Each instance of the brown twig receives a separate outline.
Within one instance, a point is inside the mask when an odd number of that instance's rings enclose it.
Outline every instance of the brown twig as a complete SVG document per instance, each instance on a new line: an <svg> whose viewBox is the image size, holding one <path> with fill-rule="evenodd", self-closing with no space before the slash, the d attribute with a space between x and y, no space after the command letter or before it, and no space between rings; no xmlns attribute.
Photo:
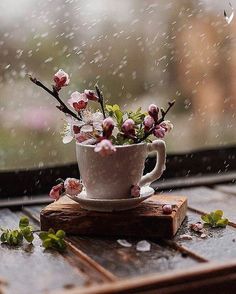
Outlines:
<svg viewBox="0 0 236 294"><path fill-rule="evenodd" d="M74 112L69 109L66 105L60 98L58 94L58 92L53 86L53 91L49 89L41 82L35 78L28 74L29 79L35 84L43 89L55 98L60 104L59 106L56 106L59 110L65 113L70 115L76 119L81 121L81 118L77 116Z"/></svg>
<svg viewBox="0 0 236 294"><path fill-rule="evenodd" d="M104 119L106 118L104 107L104 98L102 92L101 90L100 92L100 90L97 84L96 83L95 88L99 99L98 102L100 103Z"/></svg>
<svg viewBox="0 0 236 294"><path fill-rule="evenodd" d="M161 112L162 116L161 117L149 131L144 134L143 138L140 139L135 142L138 143L139 143L143 141L150 135L154 132L153 131L157 125L158 125L162 122L164 121L166 115L173 106L175 104L175 100L171 101L169 101L168 104L168 109L167 107L166 111L162 108L161 107Z"/></svg>

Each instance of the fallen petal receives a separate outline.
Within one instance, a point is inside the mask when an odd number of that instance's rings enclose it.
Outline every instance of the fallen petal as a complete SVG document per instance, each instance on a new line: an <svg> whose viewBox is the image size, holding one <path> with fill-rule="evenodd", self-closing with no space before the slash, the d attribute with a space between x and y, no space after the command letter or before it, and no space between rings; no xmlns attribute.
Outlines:
<svg viewBox="0 0 236 294"><path fill-rule="evenodd" d="M182 234L184 235L180 235L180 239L183 240L191 240L194 238L192 236L187 234Z"/></svg>
<svg viewBox="0 0 236 294"><path fill-rule="evenodd" d="M118 239L117 241L121 246L126 247L130 247L133 245L127 241L128 240L122 239Z"/></svg>
<svg viewBox="0 0 236 294"><path fill-rule="evenodd" d="M139 251L143 252L150 251L151 247L151 244L145 240L141 240L143 241L139 241L136 245L136 250Z"/></svg>

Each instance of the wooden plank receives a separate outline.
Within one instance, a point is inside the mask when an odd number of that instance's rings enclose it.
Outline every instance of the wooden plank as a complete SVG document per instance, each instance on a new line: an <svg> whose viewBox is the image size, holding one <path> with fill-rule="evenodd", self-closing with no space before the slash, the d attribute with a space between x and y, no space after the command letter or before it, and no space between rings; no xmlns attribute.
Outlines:
<svg viewBox="0 0 236 294"><path fill-rule="evenodd" d="M174 239L175 242L193 252L209 260L222 261L230 260L234 258L236 259L236 229L232 227L228 226L225 228L211 228L207 229L208 237L203 239L199 234L191 230L189 227L191 223L195 223L201 220L200 215L192 212L188 211L186 220L183 223ZM191 235L193 239L191 240L184 240L180 237L184 234Z"/></svg>
<svg viewBox="0 0 236 294"><path fill-rule="evenodd" d="M0 208L8 208L21 209L22 206L27 206L39 204L48 204L53 202L52 199L49 198L48 195L43 195L39 196L37 195L29 197L29 196L14 197L6 198L0 200Z"/></svg>
<svg viewBox="0 0 236 294"><path fill-rule="evenodd" d="M208 175L193 176L181 177L175 177L174 179L170 178L171 179L163 179L159 181L154 182L151 186L158 192L160 191L164 191L172 189L188 188L204 186L211 186L219 184L227 183L231 183L236 181L236 172L229 172L227 173L216 174Z"/></svg>
<svg viewBox="0 0 236 294"><path fill-rule="evenodd" d="M133 246L128 248L120 245L117 240L112 239L84 237L71 237L70 240L78 248L115 275L121 278L138 276L150 273L158 272L161 273L175 269L192 266L198 263L196 261L188 257L183 257L182 254L168 246L163 246L150 241L151 246L151 250L146 252L140 252L136 250L136 244L141 239L127 239Z"/></svg>
<svg viewBox="0 0 236 294"><path fill-rule="evenodd" d="M25 244L19 247L11 248L4 244L1 244L0 257L1 262L0 265L0 276L3 276L8 282L8 293L14 293L23 294L32 293L32 288L34 293L42 293L53 289L64 288L68 286L68 284L76 286L83 286L88 283L86 275L74 267L68 264L62 256L56 252L46 251L40 246L41 242L35 233L35 239L32 245ZM0 212L0 227L14 228L18 226L19 217L7 209L2 209Z"/></svg>
<svg viewBox="0 0 236 294"><path fill-rule="evenodd" d="M137 236L145 238L152 237L161 237L172 238L180 226L186 214L187 205L186 198L181 196L170 196L154 195L146 201L142 203L135 209L124 211L103 213L99 212L88 211L81 208L79 204L66 197L62 197L59 201L53 203L43 209L40 216L42 230L48 230L50 227L56 229L62 229L69 234L87 235L96 236L126 236L133 237ZM163 214L162 209L162 205L166 203L173 203L174 207L173 212L169 215Z"/></svg>
<svg viewBox="0 0 236 294"><path fill-rule="evenodd" d="M66 243L68 248L68 251L62 255L68 260L68 261L77 267L84 272L86 272L90 278L94 283L96 280L109 281L114 281L117 279L114 275L97 263L83 252L71 243L71 241L69 237L68 236L65 240ZM30 207L24 207L23 210L28 216L38 223L39 226L40 222L40 212L42 208L41 206L34 206ZM95 281L93 276L97 276ZM72 257L68 256L69 252Z"/></svg>
<svg viewBox="0 0 236 294"><path fill-rule="evenodd" d="M235 211L236 205L236 197L222 192L217 190L212 189L205 187L198 187L200 188L183 189L169 193L175 195L176 193L186 195L188 199L188 205L193 208L200 211L205 212L209 212L213 211L217 209L222 209L225 215L232 223L236 224L236 215Z"/></svg>
<svg viewBox="0 0 236 294"><path fill-rule="evenodd" d="M226 263L219 263L213 262L201 265L186 269L179 270L178 272L175 271L160 275L158 273L141 277L126 279L110 284L105 284L99 287L90 287L86 289L77 288L66 291L57 291L50 294L111 294L141 293L152 294L156 293L167 294L197 294L201 293L210 294L235 293L236 285L236 260Z"/></svg>

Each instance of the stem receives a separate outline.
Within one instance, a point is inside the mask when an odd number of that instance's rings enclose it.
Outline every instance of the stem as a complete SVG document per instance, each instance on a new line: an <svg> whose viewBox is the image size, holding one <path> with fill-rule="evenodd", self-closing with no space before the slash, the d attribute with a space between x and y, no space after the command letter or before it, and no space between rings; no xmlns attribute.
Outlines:
<svg viewBox="0 0 236 294"><path fill-rule="evenodd" d="M65 113L70 115L76 119L81 121L81 117L80 119L74 112L69 109L66 105L60 98L57 91L56 92L55 87L53 91L49 89L41 82L35 78L30 75L28 75L30 80L35 84L43 89L55 98L60 104L60 106L56 106L59 110Z"/></svg>
<svg viewBox="0 0 236 294"><path fill-rule="evenodd" d="M98 102L100 103L102 112L103 114L104 120L106 117L104 107L104 98L102 93L99 88L97 84L96 83L95 87L97 94L99 98Z"/></svg>
<svg viewBox="0 0 236 294"><path fill-rule="evenodd" d="M149 135L151 135L156 126L157 125L158 125L162 122L164 121L166 115L173 106L175 104L175 100L174 100L170 102L168 102L169 107L168 105L168 109L167 107L166 111L163 109L161 109L161 113L162 115L160 119L158 120L157 121L153 127L147 132L145 134L143 137L144 138L139 139L136 143L139 143L146 139Z"/></svg>

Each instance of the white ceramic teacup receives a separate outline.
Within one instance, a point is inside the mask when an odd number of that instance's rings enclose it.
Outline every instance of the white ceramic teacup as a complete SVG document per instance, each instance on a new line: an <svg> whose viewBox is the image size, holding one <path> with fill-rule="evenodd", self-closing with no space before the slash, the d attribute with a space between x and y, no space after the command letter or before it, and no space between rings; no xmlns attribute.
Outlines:
<svg viewBox="0 0 236 294"><path fill-rule="evenodd" d="M137 184L141 187L145 185L149 185L152 182L160 178L165 168L165 160L166 156L165 149L165 143L161 140L156 140L151 143L142 143L130 145L116 146L116 151L114 154L103 157L94 151L95 146L76 143L76 151L80 174L81 178L86 189L86 195L88 198L99 199L118 199L131 198L130 194L131 186ZM157 152L157 161L153 170L149 173L143 176L143 172L146 158L150 152L155 151Z"/></svg>

